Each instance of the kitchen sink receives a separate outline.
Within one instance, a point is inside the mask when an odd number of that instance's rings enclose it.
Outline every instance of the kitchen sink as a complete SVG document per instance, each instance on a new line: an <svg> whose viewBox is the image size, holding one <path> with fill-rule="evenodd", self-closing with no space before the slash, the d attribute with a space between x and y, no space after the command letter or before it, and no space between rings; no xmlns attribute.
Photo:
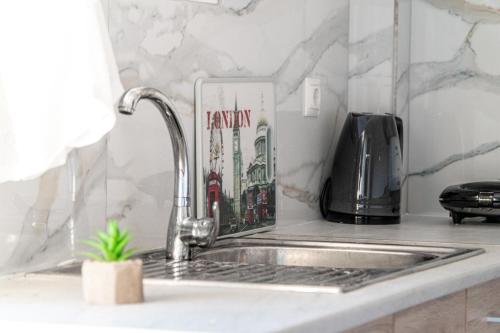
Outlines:
<svg viewBox="0 0 500 333"><path fill-rule="evenodd" d="M426 246L354 243L257 238L220 239L212 249L201 251L194 251L192 261L168 261L165 257L165 250L161 249L147 252L137 255L144 261L144 277L155 281L170 280L188 283L216 284L220 285L307 291L334 292L347 292L374 283L457 261L482 253L483 249L474 249ZM53 274L80 274L80 263L75 263L43 272Z"/></svg>
<svg viewBox="0 0 500 333"><path fill-rule="evenodd" d="M223 262L228 262L252 265L272 265L306 267L346 268L367 269L397 269L404 268L437 258L440 254L428 252L409 251L399 246L392 247L386 246L363 246L359 244L336 243L300 242L287 241L280 243L269 241L252 240L254 241L233 241L220 248L214 249L195 255L195 259Z"/></svg>

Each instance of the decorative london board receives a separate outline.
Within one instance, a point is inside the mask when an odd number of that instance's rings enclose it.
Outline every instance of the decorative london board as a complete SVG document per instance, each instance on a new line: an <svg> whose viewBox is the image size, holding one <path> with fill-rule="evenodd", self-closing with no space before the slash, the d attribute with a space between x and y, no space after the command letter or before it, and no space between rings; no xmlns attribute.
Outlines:
<svg viewBox="0 0 500 333"><path fill-rule="evenodd" d="M197 217L206 216L213 217L212 203L218 201L221 215L219 237L238 236L273 229L276 223L276 127L274 83L269 79L199 79L196 83L196 187Z"/></svg>

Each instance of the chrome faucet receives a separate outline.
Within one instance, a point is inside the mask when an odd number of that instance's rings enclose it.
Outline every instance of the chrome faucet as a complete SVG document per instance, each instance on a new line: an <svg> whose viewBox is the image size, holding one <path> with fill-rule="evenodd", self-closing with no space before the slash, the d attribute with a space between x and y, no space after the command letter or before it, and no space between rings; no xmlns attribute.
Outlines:
<svg viewBox="0 0 500 333"><path fill-rule="evenodd" d="M121 98L118 105L119 113L131 115L135 112L138 102L143 99L148 99L158 108L166 124L170 134L175 164L174 200L167 234L166 255L167 259L182 260L190 260L192 247L208 247L212 246L218 235L220 216L219 207L216 201L213 206L214 219L208 218L196 219L192 217L191 207L188 154L187 145L182 127L172 103L163 93L156 89L143 87L129 89Z"/></svg>

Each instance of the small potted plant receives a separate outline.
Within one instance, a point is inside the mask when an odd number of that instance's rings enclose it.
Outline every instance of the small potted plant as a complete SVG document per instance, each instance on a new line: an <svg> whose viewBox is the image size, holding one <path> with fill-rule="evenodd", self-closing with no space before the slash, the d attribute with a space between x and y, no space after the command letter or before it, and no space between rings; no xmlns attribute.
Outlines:
<svg viewBox="0 0 500 333"><path fill-rule="evenodd" d="M90 259L84 261L82 267L82 283L84 300L89 303L94 304L126 304L143 302L143 281L142 262L140 259L130 260L129 258L135 253L135 249L126 249L131 237L127 230L120 230L116 220L109 220L107 224L107 232L98 231L96 239L84 241L84 243L98 251L97 253L91 252L86 252L82 254Z"/></svg>

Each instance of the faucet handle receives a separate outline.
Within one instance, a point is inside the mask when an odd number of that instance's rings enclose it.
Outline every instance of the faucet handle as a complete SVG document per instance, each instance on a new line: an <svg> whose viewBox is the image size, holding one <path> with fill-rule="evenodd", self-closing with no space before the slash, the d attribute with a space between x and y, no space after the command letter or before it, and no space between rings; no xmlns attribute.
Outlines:
<svg viewBox="0 0 500 333"><path fill-rule="evenodd" d="M220 210L219 205L217 201L214 201L212 205L213 218L207 218L210 222L212 226L213 230L211 232L212 235L210 240L206 245L199 245L202 247L210 247L214 244L217 239L219 233L220 221Z"/></svg>
<svg viewBox="0 0 500 333"><path fill-rule="evenodd" d="M184 221L180 236L183 243L190 246L209 247L215 243L218 235L220 222L220 211L218 202L214 202L212 207L214 218L205 217L200 219L189 218Z"/></svg>

